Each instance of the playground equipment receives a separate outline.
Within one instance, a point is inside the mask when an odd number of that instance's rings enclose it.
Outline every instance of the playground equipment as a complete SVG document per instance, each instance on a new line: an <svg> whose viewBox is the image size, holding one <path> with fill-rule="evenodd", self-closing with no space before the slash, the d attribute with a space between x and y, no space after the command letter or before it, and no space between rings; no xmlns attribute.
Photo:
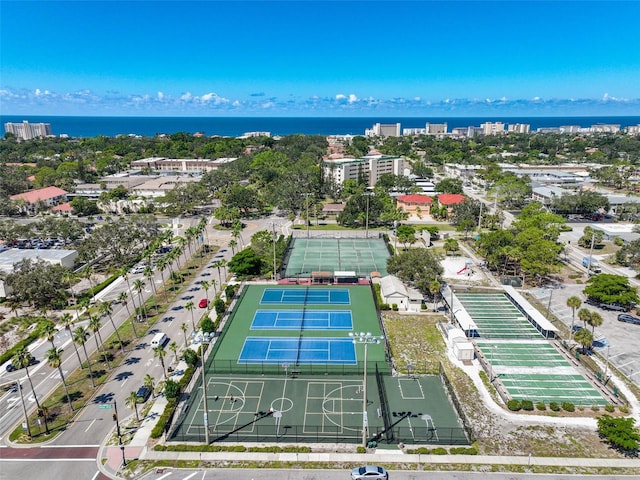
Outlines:
<svg viewBox="0 0 640 480"><path fill-rule="evenodd" d="M471 269L472 263L470 260L466 261L464 267L460 270L455 273L460 274Z"/></svg>

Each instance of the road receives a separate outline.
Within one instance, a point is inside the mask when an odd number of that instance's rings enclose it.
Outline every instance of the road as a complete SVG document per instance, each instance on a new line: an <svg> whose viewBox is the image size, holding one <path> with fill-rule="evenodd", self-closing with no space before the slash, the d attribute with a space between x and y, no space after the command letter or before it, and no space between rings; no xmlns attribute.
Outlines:
<svg viewBox="0 0 640 480"><path fill-rule="evenodd" d="M109 380L100 387L84 408L79 411L71 424L46 447L22 448L17 449L24 457L14 453L14 449L0 447L0 478L21 478L27 457L47 464L46 469L41 465L27 477L33 480L57 478L99 478L100 474L95 463L96 448L113 431L114 423L112 416L115 410L104 406L117 407L120 420L133 415L133 411L125 406L126 398L143 384L144 377L148 374L160 381L164 375L161 363L154 355L149 343L155 333L162 331L182 348L185 343L185 337L180 327L185 322L189 327L187 334L191 333L192 318L196 324L207 310L195 308L193 314L183 307L190 301L197 305L199 300L206 296L199 285L202 280L215 280L218 287L225 282L227 274L225 267L219 269L212 266L213 261L231 259L232 253L227 246L231 238L230 232L217 230L209 224L206 233L208 243L222 248L212 261L202 266L190 284L184 286L182 293L168 308L166 314L135 344L129 346L128 356L122 364L111 372ZM16 425L24 420L19 393L11 389L0 395L0 441L5 443L5 438ZM36 393L40 399L44 398L60 384L59 373L42 361L29 369ZM69 332L62 330L55 336L54 343L65 350L62 367L64 375L69 374L78 368L79 362L72 345ZM35 400L29 386L24 370L8 373L2 365L0 372L0 384L11 384L19 380L22 384L27 409L32 411L35 407ZM256 231L284 223L282 219L267 218L248 222L238 243L244 246ZM128 284L121 278L100 293L99 301L115 301L121 291L128 291ZM128 311L124 304L114 304L112 316L117 327L129 318ZM39 340L29 348L37 359L42 359L51 345L47 340ZM142 294L144 300L153 293L148 279L139 274L129 277L129 285L139 278L147 284ZM104 340L114 332L109 318L104 318L101 334ZM95 341L90 337L86 345L90 356L95 350ZM168 350L164 365L169 366L174 362L174 354ZM132 312L131 298L138 304L138 292L129 292L129 308ZM160 272L155 271L152 280L159 286L162 281ZM181 220L182 230L191 226L189 221ZM93 462L86 460L89 451L93 451ZM73 465L73 476L68 476L68 465ZM76 475L79 467L84 472L81 477ZM80 450L78 446L92 446L87 450ZM214 293L213 286L208 293L211 299ZM52 471L60 471L59 475L51 476ZM76 324L86 326L87 320Z"/></svg>

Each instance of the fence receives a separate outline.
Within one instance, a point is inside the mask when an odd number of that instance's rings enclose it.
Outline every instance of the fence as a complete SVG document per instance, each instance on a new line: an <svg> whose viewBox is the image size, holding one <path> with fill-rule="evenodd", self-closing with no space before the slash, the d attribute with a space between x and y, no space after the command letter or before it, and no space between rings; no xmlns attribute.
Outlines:
<svg viewBox="0 0 640 480"><path fill-rule="evenodd" d="M448 394L451 401L455 408L459 418L462 420L463 427L462 429L470 443L474 443L475 439L472 427L465 413L453 387L447 375L443 365L440 362L440 374L441 380Z"/></svg>

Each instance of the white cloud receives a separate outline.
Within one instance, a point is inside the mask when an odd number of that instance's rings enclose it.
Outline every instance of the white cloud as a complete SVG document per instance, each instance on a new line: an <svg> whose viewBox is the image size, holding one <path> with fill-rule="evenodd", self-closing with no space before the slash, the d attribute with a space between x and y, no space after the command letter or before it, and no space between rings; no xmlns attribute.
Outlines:
<svg viewBox="0 0 640 480"><path fill-rule="evenodd" d="M192 96L190 92L186 92L179 98L183 101L190 101L192 98Z"/></svg>
<svg viewBox="0 0 640 480"><path fill-rule="evenodd" d="M162 91L158 91L156 97L157 95L157 99L161 101L164 99L164 93Z"/></svg>

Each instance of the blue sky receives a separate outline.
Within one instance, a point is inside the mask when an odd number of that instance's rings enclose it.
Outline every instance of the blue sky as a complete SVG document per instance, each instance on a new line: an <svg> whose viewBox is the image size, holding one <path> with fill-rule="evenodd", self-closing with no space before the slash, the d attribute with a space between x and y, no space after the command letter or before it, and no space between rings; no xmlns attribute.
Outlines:
<svg viewBox="0 0 640 480"><path fill-rule="evenodd" d="M636 1L395 1L158 1L0 1L0 114L79 115L278 116L464 116L488 114L521 115L640 115L640 2Z"/></svg>

